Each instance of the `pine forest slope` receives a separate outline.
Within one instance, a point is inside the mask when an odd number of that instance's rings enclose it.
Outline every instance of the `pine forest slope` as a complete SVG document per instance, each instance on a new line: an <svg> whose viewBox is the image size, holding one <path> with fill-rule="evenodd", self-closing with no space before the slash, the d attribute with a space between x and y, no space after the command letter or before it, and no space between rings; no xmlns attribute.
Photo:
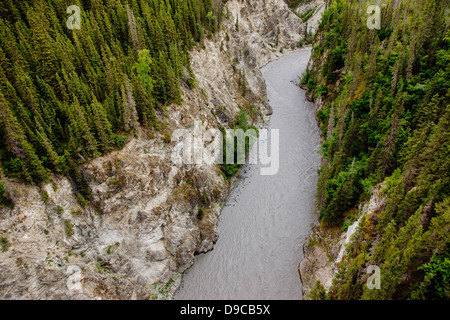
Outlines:
<svg viewBox="0 0 450 320"><path fill-rule="evenodd" d="M382 186L382 195L386 200L383 206L362 220L348 247L343 260L338 265L333 284L327 293L319 282L309 296L313 298L344 299L450 299L450 145L450 38L448 1L420 0L411 1L393 0L381 1L381 29L367 28L367 3L359 1L334 0L324 14L315 38L313 52L308 71L302 78L302 83L316 102L318 119L323 137L322 153L324 158L318 187L317 204L324 233L340 228L344 231L358 218L360 204L368 201L376 186ZM379 266L381 271L381 290L369 290L365 283L370 274L365 272L370 265Z"/></svg>
<svg viewBox="0 0 450 320"><path fill-rule="evenodd" d="M156 113L162 114L168 104L182 102L180 85L195 87L195 77L191 68L189 51L215 32L222 17L213 15L216 11L222 14L222 1L214 6L211 0L192 0L106 1L98 0L76 1L72 4L80 5L82 26L80 30L71 30L66 27L67 13L67 2L59 0L44 1L40 0L16 2L10 0L0 3L0 105L0 135L5 138L0 140L0 161L3 172L8 176L37 183L50 181L50 172L70 175L81 198L90 199L91 195L84 178L78 169L78 165L123 145L127 137L135 135L139 126L168 135L165 122Z"/></svg>
<svg viewBox="0 0 450 320"><path fill-rule="evenodd" d="M195 254L211 251L217 238L217 222L223 203L238 178L235 167L225 170L217 164L194 165L172 163L171 156L178 141L173 132L179 128L193 134L195 121L201 121L204 129L254 125L260 127L269 119L271 109L266 100L266 89L259 68L301 45L303 23L282 0L261 1L221 0L144 0L93 0L73 1L81 10L81 29L70 30L66 25L68 4L58 0L7 1L0 3L0 267L2 275L0 297L6 299L169 299L180 284L182 273L193 264Z"/></svg>

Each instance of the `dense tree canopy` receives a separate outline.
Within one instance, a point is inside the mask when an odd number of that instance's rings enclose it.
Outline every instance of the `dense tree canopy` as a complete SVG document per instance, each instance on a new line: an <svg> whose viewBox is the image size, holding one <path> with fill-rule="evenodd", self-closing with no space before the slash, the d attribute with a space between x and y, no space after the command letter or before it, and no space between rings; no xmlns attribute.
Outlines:
<svg viewBox="0 0 450 320"><path fill-rule="evenodd" d="M138 126L152 130L161 130L162 122L155 111L169 104L182 102L180 84L195 87L195 78L190 66L190 50L217 29L221 15L215 15L222 10L222 1L203 0L74 0L70 4L79 6L81 13L81 29L68 29L66 21L70 16L67 12L67 1L57 0L45 0L22 1L5 0L0 3L0 135L0 166L5 175L36 183L48 181L51 172L70 175L74 185L84 197L89 197L89 191L78 165L123 145L125 136L134 134Z"/></svg>
<svg viewBox="0 0 450 320"><path fill-rule="evenodd" d="M410 298L450 298L449 276L450 240L450 174L450 47L449 8L445 1L429 0L404 1L400 0L387 0L381 10L381 29L368 29L367 24L367 4L359 1L335 0L325 12L317 34L312 56L316 67L305 74L302 81L315 96L322 99L324 107L317 113L324 141L322 150L325 162L320 172L317 203L323 225L329 227L340 226L345 223L350 211L368 198L373 187L383 182L387 185L384 195L388 202L381 212L364 220L328 298L350 299L369 298L381 299ZM366 274L363 270L370 265L379 265L382 271L382 290L368 290L365 284Z"/></svg>

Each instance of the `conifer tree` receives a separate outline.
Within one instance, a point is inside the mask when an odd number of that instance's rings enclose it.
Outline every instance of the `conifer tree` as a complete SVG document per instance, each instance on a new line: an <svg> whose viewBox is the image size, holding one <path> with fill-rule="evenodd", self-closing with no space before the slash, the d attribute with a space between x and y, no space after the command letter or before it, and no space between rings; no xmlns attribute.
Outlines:
<svg viewBox="0 0 450 320"><path fill-rule="evenodd" d="M362 206L375 189L386 203L359 223L360 227L346 253L334 282L327 295L328 299L407 299L444 297L437 292L445 292L445 284L432 275L439 268L445 268L445 256L450 245L447 220L450 179L450 165L448 153L450 116L449 107L449 50L448 11L443 10L442 2L431 0L402 1L386 0L382 12L382 29L369 31L364 25L363 15L368 4L347 0L332 0L325 12L315 41L308 86L313 96L318 96L324 83L334 87L319 105L326 106L327 110L319 110L318 116L323 133L327 140L323 145L324 163L320 171L317 196L317 209L325 226L342 226L344 217ZM369 265L379 265L382 271L382 290L368 290L365 285L367 278L365 270ZM334 103L333 116L338 121L333 131L332 118L326 116L330 103Z"/></svg>
<svg viewBox="0 0 450 320"><path fill-rule="evenodd" d="M93 110L94 122L95 130L100 144L100 148L105 152L113 150L112 127L108 120L106 112L101 104L97 100L94 95L91 109Z"/></svg>
<svg viewBox="0 0 450 320"><path fill-rule="evenodd" d="M82 10L82 29L70 30L66 28L67 4L60 0L50 1L38 0L29 2L6 0L0 3L0 86L2 111L0 128L5 139L0 144L0 165L6 175L29 181L39 182L48 180L49 170L63 174L68 173L74 183L74 187L85 199L89 199L89 191L82 173L77 166L89 159L111 150L114 145L112 137L124 130L134 133L141 122L146 129L160 129L160 120L154 110L168 104L182 102L180 79L186 82L190 88L195 88L195 78L191 65L189 50L203 39L204 28L214 33L214 16L224 8L222 2L215 5L209 0L171 0L125 1L121 0L105 3L101 1L82 1L78 4Z"/></svg>
<svg viewBox="0 0 450 320"><path fill-rule="evenodd" d="M33 47L35 52L36 66L39 73L42 77L50 83L54 84L55 76L58 66L54 53L55 50L52 39L48 33L46 27L46 20L41 11L43 9L37 9L35 10L30 10L26 13L28 14L28 19L33 36L32 35Z"/></svg>
<svg viewBox="0 0 450 320"><path fill-rule="evenodd" d="M128 20L129 31L134 52L137 54L139 49L139 43L138 39L136 22L133 11L129 8L128 4L126 4L126 8L127 12Z"/></svg>
<svg viewBox="0 0 450 320"><path fill-rule="evenodd" d="M85 109L81 106L76 96L73 97L74 102L70 108L72 127L74 136L78 144L78 149L75 151L84 150L83 154L88 158L95 157L99 155L98 148L98 143L92 133L88 122L88 118L85 113Z"/></svg>
<svg viewBox="0 0 450 320"><path fill-rule="evenodd" d="M136 104L134 99L131 85L130 81L125 74L125 81L124 86L123 84L121 88L123 111L123 115L124 127L126 132L135 132L138 127L138 117L136 109Z"/></svg>
<svg viewBox="0 0 450 320"><path fill-rule="evenodd" d="M6 141L12 153L21 160L22 166L23 174L26 179L31 179L37 182L46 181L49 179L49 174L36 154L34 149L27 139L16 118L11 111L5 100L3 95L0 92L0 123L6 138Z"/></svg>

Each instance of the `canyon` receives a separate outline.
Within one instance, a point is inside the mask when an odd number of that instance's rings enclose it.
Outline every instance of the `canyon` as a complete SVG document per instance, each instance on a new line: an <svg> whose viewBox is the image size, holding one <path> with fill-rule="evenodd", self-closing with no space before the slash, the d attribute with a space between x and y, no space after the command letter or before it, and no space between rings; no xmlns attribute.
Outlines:
<svg viewBox="0 0 450 320"><path fill-rule="evenodd" d="M1 272L0 295L1 299L170 299L180 283L183 272L193 265L195 254L211 251L218 238L217 223L223 204L239 179L235 178L230 183L222 176L218 166L173 165L169 158L174 143L166 143L160 133L153 137L141 129L123 148L91 161L82 168L93 192L92 205L82 209L67 178L54 175L50 184L37 187L4 178L4 184L15 204L14 209L3 208L0 212L0 233L10 246L1 253L0 268ZM202 121L206 128L224 126L231 126L240 106L253 104L262 118L253 120L255 125L263 128L273 111L266 99L266 89L260 68L298 47L306 26L287 6L282 0L262 1L234 1L227 2L228 18L223 21L223 30L192 51L191 61L199 89L193 90L183 88L183 104L168 106L166 114L157 114L166 120L169 132L181 128L193 131L194 120ZM244 96L238 92L238 74L237 70L243 70L248 86L248 93ZM198 207L204 208L205 215L201 220L197 216Z"/></svg>

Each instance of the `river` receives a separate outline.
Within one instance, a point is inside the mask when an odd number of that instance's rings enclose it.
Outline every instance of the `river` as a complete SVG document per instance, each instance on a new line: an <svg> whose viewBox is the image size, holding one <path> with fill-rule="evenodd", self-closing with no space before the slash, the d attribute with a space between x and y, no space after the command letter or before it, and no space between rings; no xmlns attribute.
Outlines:
<svg viewBox="0 0 450 320"><path fill-rule="evenodd" d="M319 130L315 118L314 105L306 100L304 91L297 86L298 78L305 70L311 53L311 49L304 49L287 55L261 69L266 82L268 99L274 111L269 124L268 129L279 129L280 137L280 166L278 174L271 176L260 175L260 165L245 165L241 173L242 179L230 196L221 213L218 226L219 238L213 251L196 257L194 265L184 273L182 284L173 299L186 300L250 300L291 300L302 299L302 289L297 267L303 256L302 247L308 236L312 222L317 218L314 214L314 207L320 157L318 153L320 142Z"/></svg>

